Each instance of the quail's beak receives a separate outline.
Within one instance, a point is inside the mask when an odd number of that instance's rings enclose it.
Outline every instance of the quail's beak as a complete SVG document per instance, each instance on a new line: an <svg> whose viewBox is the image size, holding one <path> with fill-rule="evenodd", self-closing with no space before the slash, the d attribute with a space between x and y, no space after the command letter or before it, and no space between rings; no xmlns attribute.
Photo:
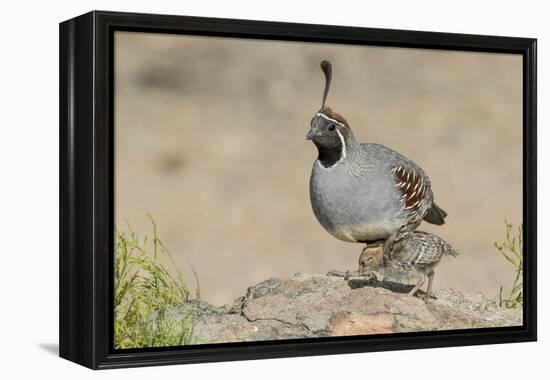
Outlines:
<svg viewBox="0 0 550 380"><path fill-rule="evenodd" d="M306 136L306 140L313 140L314 137L316 133L314 132L317 132L313 129L315 128L310 128Z"/></svg>

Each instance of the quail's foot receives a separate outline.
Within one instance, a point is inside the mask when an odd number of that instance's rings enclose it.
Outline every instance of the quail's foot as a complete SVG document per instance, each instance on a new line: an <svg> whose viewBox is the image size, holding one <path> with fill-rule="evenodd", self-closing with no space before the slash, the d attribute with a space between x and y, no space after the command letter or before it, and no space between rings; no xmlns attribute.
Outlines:
<svg viewBox="0 0 550 380"><path fill-rule="evenodd" d="M348 269L345 273L344 278L345 282L346 281L351 277L350 271Z"/></svg>
<svg viewBox="0 0 550 380"><path fill-rule="evenodd" d="M421 273L418 280L417 284L415 286L408 294L409 297L415 296L415 295L420 288L424 283L425 281L425 277L426 277L424 273Z"/></svg>
<svg viewBox="0 0 550 380"><path fill-rule="evenodd" d="M344 272L345 271L333 270L329 270L331 271L327 272L327 276L336 277L342 277L346 280L352 277L360 276L361 274L360 275L359 271L352 271L348 270Z"/></svg>

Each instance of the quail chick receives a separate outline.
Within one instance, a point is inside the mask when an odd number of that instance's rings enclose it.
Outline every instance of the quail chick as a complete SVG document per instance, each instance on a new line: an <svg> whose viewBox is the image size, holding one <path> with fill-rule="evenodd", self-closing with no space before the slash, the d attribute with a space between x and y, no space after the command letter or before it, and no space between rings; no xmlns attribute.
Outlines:
<svg viewBox="0 0 550 380"><path fill-rule="evenodd" d="M310 198L313 211L317 219L327 232L342 241L379 245L392 234L401 231L412 231L424 220L432 224L443 225L447 213L434 203L430 180L421 168L409 159L389 148L379 144L362 144L357 142L346 119L325 104L332 76L332 65L327 61L321 61L321 67L325 75L325 87L321 109L314 115L306 138L314 143L318 151L318 157L313 166L310 181Z"/></svg>
<svg viewBox="0 0 550 380"><path fill-rule="evenodd" d="M428 278L428 284L425 298L428 299L431 295L434 276L434 269L444 255L457 256L458 252L453 249L449 244L442 239L432 234L419 231L401 233L397 238L391 237L386 240L382 249L365 248L359 258L359 272L363 273L366 271L378 271L392 275L407 272L417 277L417 283L413 289L409 292L408 296L414 296L420 287L424 284L426 277Z"/></svg>

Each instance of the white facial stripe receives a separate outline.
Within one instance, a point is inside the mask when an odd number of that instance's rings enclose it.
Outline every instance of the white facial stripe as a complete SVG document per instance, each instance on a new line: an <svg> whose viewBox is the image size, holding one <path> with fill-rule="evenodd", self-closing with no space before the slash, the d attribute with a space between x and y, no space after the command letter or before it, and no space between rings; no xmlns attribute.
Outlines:
<svg viewBox="0 0 550 380"><path fill-rule="evenodd" d="M342 146L342 151L340 161L346 158L346 145L345 140L343 136L339 130L337 128L336 131L340 139Z"/></svg>
<svg viewBox="0 0 550 380"><path fill-rule="evenodd" d="M338 121L329 117L322 113L317 113L316 116L318 116L322 117L327 120L335 123L339 125L344 127L345 125Z"/></svg>

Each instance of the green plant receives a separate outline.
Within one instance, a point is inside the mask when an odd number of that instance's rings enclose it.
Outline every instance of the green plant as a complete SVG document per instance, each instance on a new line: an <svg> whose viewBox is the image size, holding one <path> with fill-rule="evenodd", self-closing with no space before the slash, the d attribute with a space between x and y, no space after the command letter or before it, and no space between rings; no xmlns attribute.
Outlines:
<svg viewBox="0 0 550 380"><path fill-rule="evenodd" d="M188 315L178 315L174 312L176 307L180 306L190 300L191 295L185 284L182 274L176 267L171 255L159 238L157 232L157 225L152 217L148 214L152 227L152 247L149 247L147 235L141 241L132 230L131 226L127 222L127 231L115 230L115 251L114 280L115 289L114 300L114 342L116 348L132 348L183 345L193 343L193 322ZM167 267L158 262L158 255L166 255L176 270L176 275L171 274ZM197 283L196 297L199 297L198 277L193 269ZM152 248L151 255L146 251Z"/></svg>
<svg viewBox="0 0 550 380"><path fill-rule="evenodd" d="M523 245L522 224L519 225L516 230L514 228L512 224L505 220L506 238L503 242L495 242L494 245L503 257L514 266L515 273L513 283L509 293L508 297L504 297L503 292L503 286L500 287L499 296L499 306L505 306L509 308L519 307L523 305Z"/></svg>

